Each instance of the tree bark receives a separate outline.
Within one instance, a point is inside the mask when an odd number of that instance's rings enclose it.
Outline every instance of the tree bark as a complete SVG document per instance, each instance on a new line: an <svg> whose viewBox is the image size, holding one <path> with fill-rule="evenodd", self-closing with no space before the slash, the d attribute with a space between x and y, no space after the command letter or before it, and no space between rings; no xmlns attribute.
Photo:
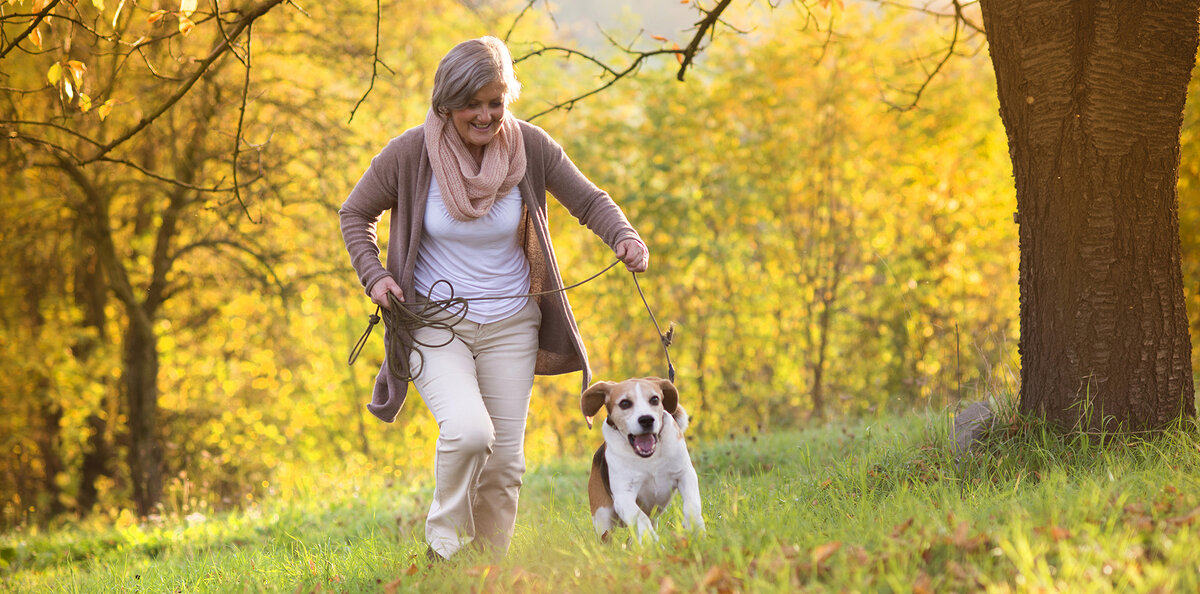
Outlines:
<svg viewBox="0 0 1200 594"><path fill-rule="evenodd" d="M1182 416L1195 416L1191 354L1181 272L1177 190L1183 108L1197 48L1199 0L1170 0L1152 3L1072 0L980 1L996 76L1001 116L1007 132L1015 180L1019 234L1021 412L1039 415L1064 428L1144 430L1163 428Z"/></svg>
<svg viewBox="0 0 1200 594"><path fill-rule="evenodd" d="M123 350L124 364L123 374L129 413L128 429L130 441L129 461L135 503L139 514L143 517L153 512L160 499L162 490L162 453L157 436L158 398L157 382L159 363L157 349L157 338L150 326L139 323L134 315L130 315L130 324L126 330Z"/></svg>

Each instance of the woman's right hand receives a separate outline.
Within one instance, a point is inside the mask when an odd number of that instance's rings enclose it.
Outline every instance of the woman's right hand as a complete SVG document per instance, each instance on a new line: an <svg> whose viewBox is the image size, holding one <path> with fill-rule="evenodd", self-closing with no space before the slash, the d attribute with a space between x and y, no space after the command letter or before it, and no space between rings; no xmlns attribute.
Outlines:
<svg viewBox="0 0 1200 594"><path fill-rule="evenodd" d="M378 281L372 288L370 294L372 301L378 305L386 309L390 309L390 303L388 298L388 294L394 294L401 303L405 301L402 289L398 285L391 276L387 276Z"/></svg>

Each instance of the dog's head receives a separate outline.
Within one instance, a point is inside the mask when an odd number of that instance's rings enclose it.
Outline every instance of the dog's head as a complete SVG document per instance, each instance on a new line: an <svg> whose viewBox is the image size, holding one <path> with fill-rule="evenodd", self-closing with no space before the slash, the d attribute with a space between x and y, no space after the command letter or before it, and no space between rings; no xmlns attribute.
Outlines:
<svg viewBox="0 0 1200 594"><path fill-rule="evenodd" d="M581 408L590 429L592 425L592 419L602 406L606 408L609 422L628 440L635 453L643 458L654 454L664 420L664 414L674 414L678 405L678 391L670 381L655 377L630 379L619 382L600 381L594 384L584 391L581 397Z"/></svg>

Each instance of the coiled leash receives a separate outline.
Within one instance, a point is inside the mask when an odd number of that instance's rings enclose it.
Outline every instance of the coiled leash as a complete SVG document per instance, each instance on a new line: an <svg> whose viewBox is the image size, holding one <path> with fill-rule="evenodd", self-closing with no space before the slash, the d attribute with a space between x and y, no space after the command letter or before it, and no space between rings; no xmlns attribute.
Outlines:
<svg viewBox="0 0 1200 594"><path fill-rule="evenodd" d="M420 371L413 372L409 355L412 350L408 345L435 348L445 346L454 340L453 328L465 318L471 301L528 298L554 294L574 289L599 277L622 262L618 259L599 272L586 279L562 288L513 296L455 297L452 285L443 279L435 282L423 299L413 303L400 302L394 294L388 293L390 309L384 309L377 305L375 313L370 316L367 328L352 348L348 360L348 365L353 365L364 348L373 329L381 320L385 324L389 372L396 378L410 383ZM669 354L669 347L673 339L674 323L664 335L648 303L635 273L631 273L638 292L659 336L668 367L668 379L674 383L675 370ZM428 343L415 340L415 331L420 328L429 328L448 331L449 338L441 343ZM446 283L450 298L436 300L431 297L434 290L440 283ZM419 349L415 351L423 367L423 356Z"/></svg>

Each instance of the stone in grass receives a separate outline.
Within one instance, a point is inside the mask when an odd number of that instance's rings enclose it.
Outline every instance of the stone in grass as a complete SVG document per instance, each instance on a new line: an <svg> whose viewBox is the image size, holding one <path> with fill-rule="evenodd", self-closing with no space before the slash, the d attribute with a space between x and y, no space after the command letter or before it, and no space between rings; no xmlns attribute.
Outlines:
<svg viewBox="0 0 1200 594"><path fill-rule="evenodd" d="M992 408L987 402L973 402L964 409L955 417L952 436L954 440L954 453L957 458L969 451L973 444L977 442L991 426L994 415Z"/></svg>

